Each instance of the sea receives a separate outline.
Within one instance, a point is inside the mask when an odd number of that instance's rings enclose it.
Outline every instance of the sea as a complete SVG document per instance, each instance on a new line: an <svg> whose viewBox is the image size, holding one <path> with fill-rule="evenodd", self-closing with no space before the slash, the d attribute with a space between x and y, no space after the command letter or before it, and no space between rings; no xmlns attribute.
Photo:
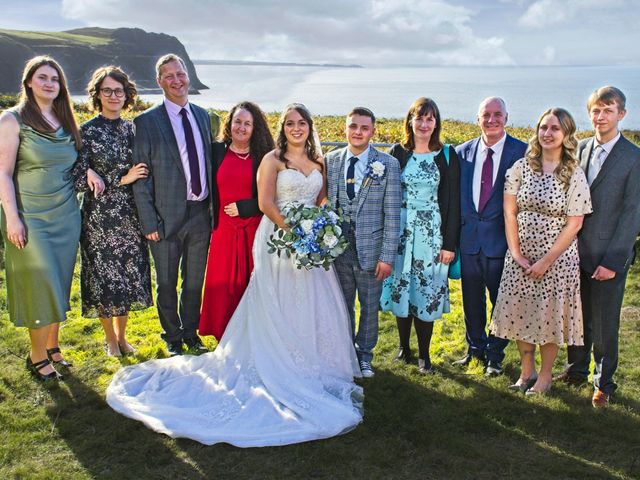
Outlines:
<svg viewBox="0 0 640 480"><path fill-rule="evenodd" d="M198 78L210 88L191 98L193 102L205 107L228 109L237 102L244 100L254 101L266 112L279 112L290 102L302 102L316 115L343 115L355 106L367 106L379 117L402 118L415 98L423 96L433 98L439 107L443 118L475 122L478 104L488 96L500 96L507 101L510 125L523 127L535 125L540 114L550 107L562 107L571 112L579 128L585 130L591 127L586 108L587 97L597 88L606 85L613 85L621 89L627 97L627 114L620 126L627 129L640 129L640 66L539 66L517 67L367 67L361 68L258 65L214 65L196 64ZM155 102L162 98L158 95L143 95L144 99Z"/></svg>

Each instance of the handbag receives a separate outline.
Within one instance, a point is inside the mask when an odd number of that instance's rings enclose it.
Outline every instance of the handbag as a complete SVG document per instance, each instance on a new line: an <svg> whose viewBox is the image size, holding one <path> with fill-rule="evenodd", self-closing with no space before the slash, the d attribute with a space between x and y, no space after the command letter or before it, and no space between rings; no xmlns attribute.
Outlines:
<svg viewBox="0 0 640 480"><path fill-rule="evenodd" d="M461 278L461 263L460 252L458 247L456 247L455 252L455 257L453 261L449 265L448 278L452 279L457 280ZM449 165L449 150L450 146L446 143L443 147L444 151L444 155L446 160L447 165Z"/></svg>

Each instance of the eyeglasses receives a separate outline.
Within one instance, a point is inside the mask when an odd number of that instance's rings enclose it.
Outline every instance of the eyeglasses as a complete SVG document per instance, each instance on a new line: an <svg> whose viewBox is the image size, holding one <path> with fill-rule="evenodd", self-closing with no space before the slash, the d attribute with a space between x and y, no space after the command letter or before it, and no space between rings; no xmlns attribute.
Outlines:
<svg viewBox="0 0 640 480"><path fill-rule="evenodd" d="M120 88L115 89L107 88L101 88L100 91L103 95L107 97L111 97L113 93L114 95L119 98L124 97L125 93L124 89Z"/></svg>

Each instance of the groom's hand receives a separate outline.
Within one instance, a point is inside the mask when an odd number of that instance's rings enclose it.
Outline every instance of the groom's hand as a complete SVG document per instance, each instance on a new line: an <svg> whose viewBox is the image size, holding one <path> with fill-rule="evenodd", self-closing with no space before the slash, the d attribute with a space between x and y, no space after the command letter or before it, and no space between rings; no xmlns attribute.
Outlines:
<svg viewBox="0 0 640 480"><path fill-rule="evenodd" d="M380 261L379 260L376 266L375 272L376 280L381 281L388 277L391 273L393 268L390 264Z"/></svg>

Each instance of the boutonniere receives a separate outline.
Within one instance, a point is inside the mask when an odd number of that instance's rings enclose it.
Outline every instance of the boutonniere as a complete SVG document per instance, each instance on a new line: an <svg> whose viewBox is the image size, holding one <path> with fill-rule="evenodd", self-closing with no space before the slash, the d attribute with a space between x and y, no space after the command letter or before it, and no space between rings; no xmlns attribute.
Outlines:
<svg viewBox="0 0 640 480"><path fill-rule="evenodd" d="M386 169L385 165L380 161L375 161L368 164L367 169L365 173L366 178L364 184L365 188L369 184L372 179L380 181L384 176Z"/></svg>

